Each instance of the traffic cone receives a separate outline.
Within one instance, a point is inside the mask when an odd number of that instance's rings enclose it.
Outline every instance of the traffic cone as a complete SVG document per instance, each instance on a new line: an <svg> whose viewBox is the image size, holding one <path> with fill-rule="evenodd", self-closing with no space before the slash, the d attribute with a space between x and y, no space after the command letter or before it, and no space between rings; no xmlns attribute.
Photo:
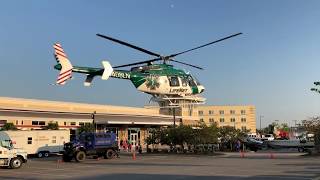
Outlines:
<svg viewBox="0 0 320 180"><path fill-rule="evenodd" d="M240 157L242 158L246 157L245 156L243 151L240 151Z"/></svg>
<svg viewBox="0 0 320 180"><path fill-rule="evenodd" d="M274 159L275 157L273 153L270 153L270 159Z"/></svg>
<svg viewBox="0 0 320 180"><path fill-rule="evenodd" d="M59 164L63 161L60 159L58 159L56 163L56 168L59 168Z"/></svg>
<svg viewBox="0 0 320 180"><path fill-rule="evenodd" d="M135 151L133 151L132 158L134 160L136 160L136 156Z"/></svg>

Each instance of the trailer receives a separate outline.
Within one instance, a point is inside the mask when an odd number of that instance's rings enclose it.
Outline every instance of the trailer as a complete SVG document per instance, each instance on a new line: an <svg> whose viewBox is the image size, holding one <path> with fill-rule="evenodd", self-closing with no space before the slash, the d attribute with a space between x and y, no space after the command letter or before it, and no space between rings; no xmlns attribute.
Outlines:
<svg viewBox="0 0 320 180"><path fill-rule="evenodd" d="M70 142L70 131L68 130L18 130L16 131L0 131L0 139L6 139L11 140L15 148L20 148L24 149L27 153L29 155L36 155L40 158L44 157L48 157L51 153L58 153L63 151L64 144Z"/></svg>

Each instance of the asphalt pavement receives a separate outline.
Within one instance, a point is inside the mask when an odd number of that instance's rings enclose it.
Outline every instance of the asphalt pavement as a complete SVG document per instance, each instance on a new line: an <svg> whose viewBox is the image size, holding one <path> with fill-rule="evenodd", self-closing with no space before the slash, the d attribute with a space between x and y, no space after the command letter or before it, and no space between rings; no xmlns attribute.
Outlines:
<svg viewBox="0 0 320 180"><path fill-rule="evenodd" d="M283 153L274 153L272 157L269 152L260 152L256 153L252 152L246 153L242 157L241 153L232 153L234 152L221 155L201 155L147 154L137 154L135 160L131 153L121 153L120 158L112 159L95 159L91 158L82 163L70 162L71 163L62 162L60 157L52 157L44 159L33 158L20 169L0 169L0 179L93 179L124 179L129 180L154 179L152 180L163 179L169 180L178 179L198 179L202 180L207 179L293 179L320 179L320 157L301 156L303 153Z"/></svg>

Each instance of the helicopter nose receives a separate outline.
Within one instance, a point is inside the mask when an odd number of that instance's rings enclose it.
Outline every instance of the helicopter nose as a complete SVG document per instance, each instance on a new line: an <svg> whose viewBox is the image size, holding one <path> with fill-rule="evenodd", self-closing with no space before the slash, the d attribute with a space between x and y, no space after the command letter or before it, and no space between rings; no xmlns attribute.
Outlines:
<svg viewBox="0 0 320 180"><path fill-rule="evenodd" d="M203 91L205 90L204 86L200 85L201 86L198 86L199 93L205 92Z"/></svg>

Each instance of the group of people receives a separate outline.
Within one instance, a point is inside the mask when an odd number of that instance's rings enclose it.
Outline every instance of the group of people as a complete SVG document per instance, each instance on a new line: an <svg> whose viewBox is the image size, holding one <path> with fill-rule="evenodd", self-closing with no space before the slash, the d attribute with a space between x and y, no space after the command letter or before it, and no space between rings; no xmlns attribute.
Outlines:
<svg viewBox="0 0 320 180"><path fill-rule="evenodd" d="M132 152L132 150L139 151L139 153L142 153L142 148L140 144L140 141L138 144L134 143L129 140L128 141L126 140L120 140L119 149L119 150L123 150L127 152Z"/></svg>

